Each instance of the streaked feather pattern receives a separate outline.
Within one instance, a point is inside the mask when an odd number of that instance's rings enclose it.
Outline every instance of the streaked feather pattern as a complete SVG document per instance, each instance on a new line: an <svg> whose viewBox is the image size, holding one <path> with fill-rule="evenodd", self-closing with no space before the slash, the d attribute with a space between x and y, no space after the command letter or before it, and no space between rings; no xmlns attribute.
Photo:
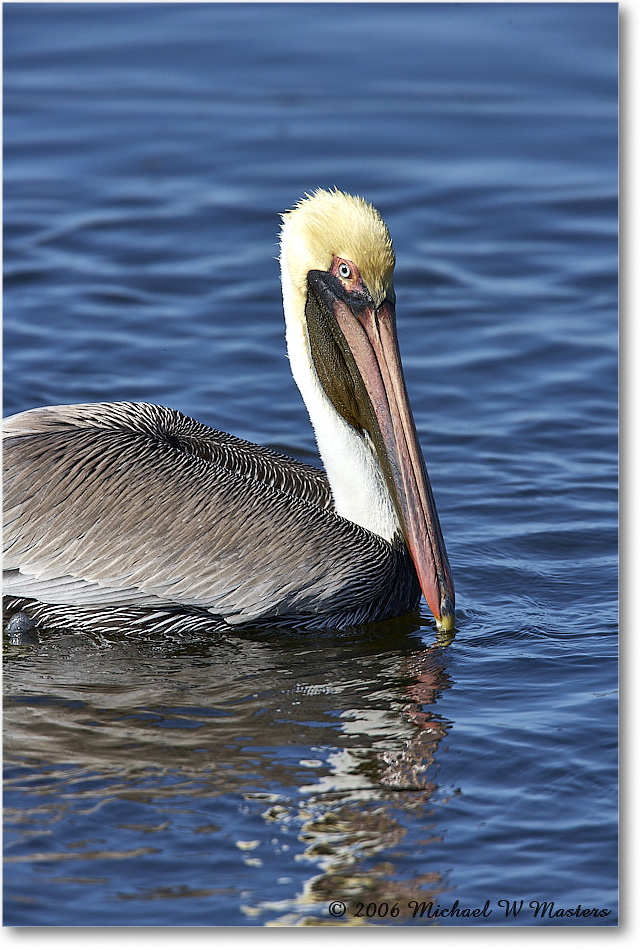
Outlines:
<svg viewBox="0 0 642 950"><path fill-rule="evenodd" d="M5 591L14 610L31 600L33 618L46 625L114 628L125 622L157 625L158 629L218 629L230 625L283 623L342 628L398 615L416 607L420 593L415 571L402 539L392 544L335 514L327 478L320 470L202 425L176 411L145 404L109 403L34 409L6 420L4 442L5 488Z"/></svg>

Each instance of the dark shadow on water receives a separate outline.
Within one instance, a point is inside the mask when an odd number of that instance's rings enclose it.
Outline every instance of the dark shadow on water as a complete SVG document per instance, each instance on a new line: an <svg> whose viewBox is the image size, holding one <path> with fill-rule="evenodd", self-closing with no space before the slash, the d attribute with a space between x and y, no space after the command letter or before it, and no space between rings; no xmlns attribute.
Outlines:
<svg viewBox="0 0 642 950"><path fill-rule="evenodd" d="M425 624L418 615L350 632L252 631L211 638L110 636L41 631L37 642L7 645L5 653L5 748L8 863L49 862L53 878L70 864L80 873L103 874L116 853L131 869L132 883L124 873L114 914L121 925L150 905L168 921L181 922L174 908L189 905L193 923L205 922L213 897L212 888L197 887L195 877L211 879L221 841L220 807L225 812L233 800L262 828L246 857L260 878L263 863L278 870L278 856L267 862L264 853L275 841L297 853L299 884L285 901L258 900L249 913L264 921L332 923L325 908L338 894L349 903L396 903L431 898L445 887L438 872L408 876L383 857L404 839L406 821L430 809L435 790L435 757L449 726L434 709L440 695L451 686L444 645L426 645ZM157 860L179 860L186 843L167 839L180 812L183 825L203 825L210 816L211 852L197 871L187 875L180 893L159 882L145 889L134 883L152 848ZM69 838L94 807L104 846L80 845L71 856ZM48 836L44 859L21 842L26 827ZM5 921L26 923L26 911L8 902ZM123 805L132 815L123 825Z"/></svg>

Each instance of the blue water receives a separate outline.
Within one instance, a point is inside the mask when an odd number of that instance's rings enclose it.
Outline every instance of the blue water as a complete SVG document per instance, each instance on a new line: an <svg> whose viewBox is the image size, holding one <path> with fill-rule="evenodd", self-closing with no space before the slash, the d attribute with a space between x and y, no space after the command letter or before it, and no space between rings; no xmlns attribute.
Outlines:
<svg viewBox="0 0 642 950"><path fill-rule="evenodd" d="M410 396L449 551L458 598L456 638L440 642L428 610L352 635L253 632L209 641L42 632L36 644L5 646L5 925L262 925L287 924L610 926L617 922L617 8L615 4L118 5L4 5L5 186L4 413L39 405L110 399L143 399L175 407L203 421L310 461L317 459L314 438L285 358L276 247L279 213L311 188L334 185L367 196L385 216L395 240L399 336ZM552 916L581 905L588 917ZM347 904L344 917L329 914L333 900ZM425 917L431 903L454 916ZM555 902L539 916L531 901Z"/></svg>

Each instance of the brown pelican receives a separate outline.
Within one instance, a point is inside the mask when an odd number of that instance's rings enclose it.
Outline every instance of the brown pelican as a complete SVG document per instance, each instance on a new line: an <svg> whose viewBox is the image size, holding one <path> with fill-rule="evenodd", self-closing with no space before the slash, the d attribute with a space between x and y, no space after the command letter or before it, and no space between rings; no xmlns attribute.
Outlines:
<svg viewBox="0 0 642 950"><path fill-rule="evenodd" d="M167 630L207 630L269 625L340 628L391 618L416 609L422 591L440 627L449 631L454 626L454 590L438 517L407 396L396 336L393 281L394 254L389 232L378 212L364 200L338 191L317 190L283 215L280 259L287 346L293 375L308 409L326 472L205 426L175 411L146 404L110 403L57 406L28 410L6 419L4 428L5 534L4 585L10 610L24 610L44 626L116 628L125 623Z"/></svg>

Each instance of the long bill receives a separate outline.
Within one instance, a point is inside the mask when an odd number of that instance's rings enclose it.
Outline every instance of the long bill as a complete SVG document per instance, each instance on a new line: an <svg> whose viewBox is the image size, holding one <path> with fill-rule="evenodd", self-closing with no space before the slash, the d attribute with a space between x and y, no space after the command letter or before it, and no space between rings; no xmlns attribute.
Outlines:
<svg viewBox="0 0 642 950"><path fill-rule="evenodd" d="M455 620L454 610L455 598L453 581L437 512L406 389L397 339L394 304L387 300L378 308L367 306L353 309L342 298L334 297L334 317L349 348L368 395L376 423L371 434L425 598L440 627L447 632L453 629Z"/></svg>

